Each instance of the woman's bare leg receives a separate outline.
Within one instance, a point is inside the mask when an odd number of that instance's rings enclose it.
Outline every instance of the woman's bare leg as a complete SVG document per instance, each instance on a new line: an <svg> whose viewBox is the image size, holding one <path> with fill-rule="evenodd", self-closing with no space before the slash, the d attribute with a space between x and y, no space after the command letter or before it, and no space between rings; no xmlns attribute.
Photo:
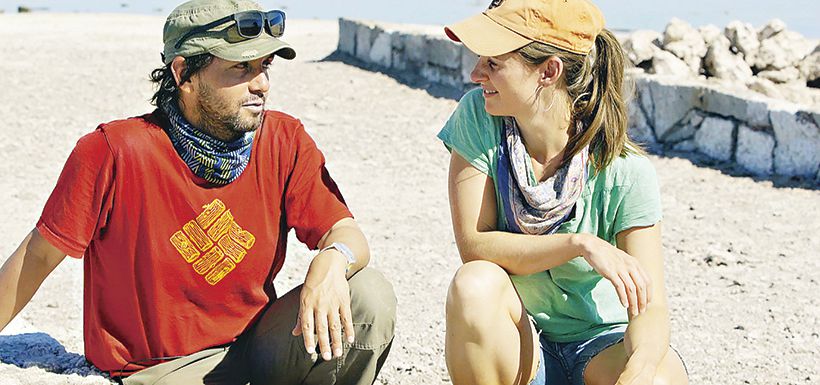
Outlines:
<svg viewBox="0 0 820 385"><path fill-rule="evenodd" d="M447 328L445 353L447 366L454 385L485 384L526 385L534 375L540 352L536 349L539 345L531 323L507 273L497 265L484 261L474 261L465 264L457 271L448 292L446 311Z"/></svg>
<svg viewBox="0 0 820 385"><path fill-rule="evenodd" d="M621 373L623 372L628 359L623 341L606 349L591 359L584 373L584 380L587 385L612 385L616 383ZM685 369L683 363L678 355L670 347L658 366L655 377L654 385L687 385L688 381Z"/></svg>

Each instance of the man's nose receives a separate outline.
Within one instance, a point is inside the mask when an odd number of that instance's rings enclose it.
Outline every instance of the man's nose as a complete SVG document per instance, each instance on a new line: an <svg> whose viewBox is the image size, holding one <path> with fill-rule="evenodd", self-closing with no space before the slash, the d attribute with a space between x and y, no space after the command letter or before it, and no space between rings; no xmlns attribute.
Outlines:
<svg viewBox="0 0 820 385"><path fill-rule="evenodd" d="M262 70L253 78L249 84L249 92L257 94L264 94L268 92L270 85L269 81L269 77L266 71Z"/></svg>

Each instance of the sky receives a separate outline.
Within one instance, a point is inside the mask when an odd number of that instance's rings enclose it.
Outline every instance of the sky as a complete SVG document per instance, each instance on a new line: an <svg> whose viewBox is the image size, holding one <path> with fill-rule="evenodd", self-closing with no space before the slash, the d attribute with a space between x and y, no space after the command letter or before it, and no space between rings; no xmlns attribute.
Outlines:
<svg viewBox="0 0 820 385"><path fill-rule="evenodd" d="M707 24L713 24L721 28L733 20L740 20L759 27L775 17L784 21L790 29L812 38L820 38L820 0L786 0L782 1L760 0L693 0L681 1L659 0L595 0L595 4L599 6L607 19L607 27L619 30L650 29L661 31L672 17L683 19L696 27ZM465 18L486 8L488 0L260 0L265 8L276 8L285 10L291 19L334 19L341 17L403 23L443 25ZM167 0L117 0L113 1L45 0L0 0L0 9L8 13L17 12L17 6L24 5L37 11L66 12L124 12L166 15L181 1Z"/></svg>

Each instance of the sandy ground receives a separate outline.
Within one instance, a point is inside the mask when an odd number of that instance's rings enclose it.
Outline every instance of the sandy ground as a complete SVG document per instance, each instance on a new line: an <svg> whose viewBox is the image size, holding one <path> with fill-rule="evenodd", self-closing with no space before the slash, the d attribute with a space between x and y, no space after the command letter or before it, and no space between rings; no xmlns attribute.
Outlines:
<svg viewBox="0 0 820 385"><path fill-rule="evenodd" d="M750 179L679 156L651 156L659 175L663 195L667 281L672 317L672 341L685 358L694 384L820 384L820 312L816 294L820 288L820 196L816 185ZM277 61L271 71L273 86L268 107L282 110L301 118L329 159L329 166L371 243L375 266L393 281L399 300L396 345L379 378L382 384L449 384L443 358L444 300L449 280L460 263L452 236L446 190L447 153L434 136L457 102L432 96L422 89L408 87L389 77L337 61L322 61L336 49L337 33L335 21L289 21L287 37L300 54L294 62ZM137 16L43 15L0 15L0 160L4 177L0 183L0 259L5 259L33 227L75 141L99 123L148 111L151 88L146 76L160 61L162 18ZM105 384L76 358L82 351L82 263L68 259L49 277L30 304L0 338L0 384ZM288 263L275 283L284 292L303 278L310 254L292 237ZM44 352L53 358L34 358L35 367L23 369L22 359Z"/></svg>

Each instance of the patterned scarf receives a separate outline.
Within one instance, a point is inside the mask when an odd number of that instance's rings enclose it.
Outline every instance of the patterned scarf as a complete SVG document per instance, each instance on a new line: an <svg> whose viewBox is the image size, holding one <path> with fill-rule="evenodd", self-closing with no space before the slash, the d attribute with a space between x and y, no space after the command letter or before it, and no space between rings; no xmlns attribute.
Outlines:
<svg viewBox="0 0 820 385"><path fill-rule="evenodd" d="M504 138L499 154L498 186L504 207L506 221L511 231L533 235L550 234L555 232L569 217L575 204L584 188L587 177L588 148L585 148L573 157L569 163L558 170L553 176L542 182L531 185L532 165L528 154L522 140L516 121L512 118L504 118Z"/></svg>
<svg viewBox="0 0 820 385"><path fill-rule="evenodd" d="M162 106L171 123L165 129L176 151L195 175L212 183L220 185L228 184L238 178L247 167L250 157L255 131L246 133L238 139L231 142L225 142L215 138L199 130L187 121L174 103L169 103Z"/></svg>

